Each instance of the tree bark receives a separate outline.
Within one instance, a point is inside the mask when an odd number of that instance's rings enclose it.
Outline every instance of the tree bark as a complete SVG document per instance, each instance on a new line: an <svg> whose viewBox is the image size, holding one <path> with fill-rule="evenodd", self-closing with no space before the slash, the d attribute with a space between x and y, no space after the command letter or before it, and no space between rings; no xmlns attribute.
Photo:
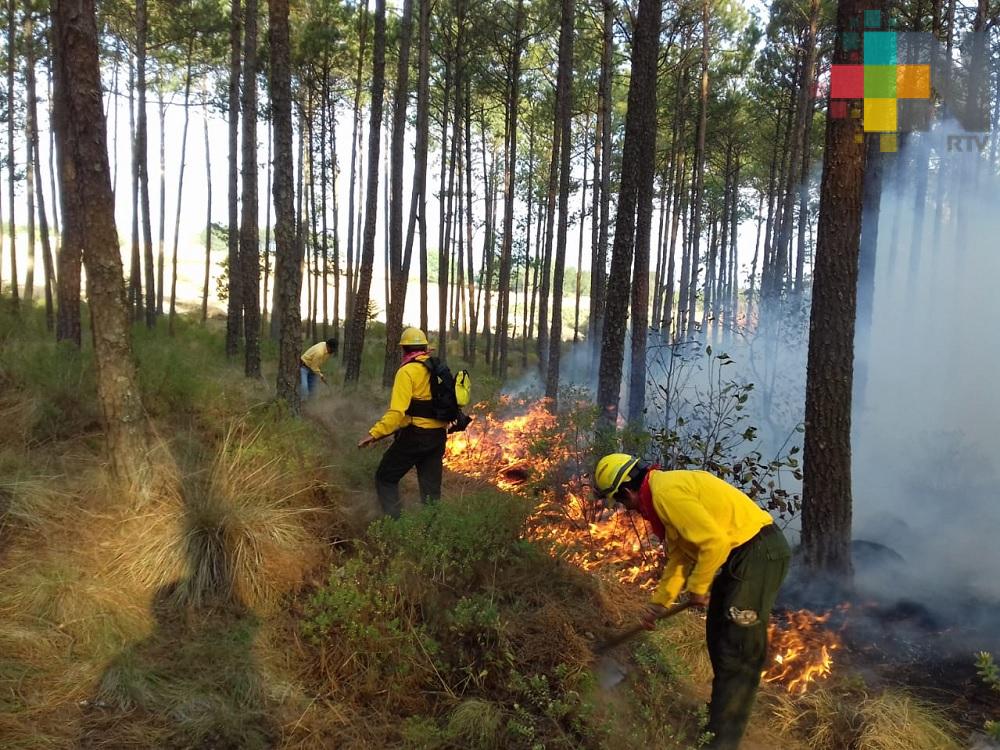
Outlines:
<svg viewBox="0 0 1000 750"><path fill-rule="evenodd" d="M269 286L271 271L271 210L272 202L270 198L272 190L272 123L269 117L268 122L266 169L265 235L263 247L264 261L264 278L261 298L262 302L261 329L261 338L265 336L269 327L268 316L268 302L270 290ZM272 318L274 314L273 307L271 313Z"/></svg>
<svg viewBox="0 0 1000 750"><path fill-rule="evenodd" d="M211 261L212 229L212 190L211 157L207 111L203 120L204 130L205 159L206 169L206 222L205 257L201 317L202 324L206 324L207 316Z"/></svg>
<svg viewBox="0 0 1000 750"><path fill-rule="evenodd" d="M242 144L242 185L239 254L242 276L241 292L243 307L245 377L257 378L261 376L260 332L260 273L258 195L257 138L257 0L245 0L244 43L243 47Z"/></svg>
<svg viewBox="0 0 1000 750"><path fill-rule="evenodd" d="M621 178L610 273L608 281L606 315L603 331L597 395L601 421L605 428L613 428L617 421L625 343L630 281L634 246L638 257L645 254L643 279L635 278L635 284L641 287L642 302L633 295L633 312L645 313L643 306L648 298L648 246L651 224L652 190L655 167L656 65L658 55L661 0L640 0L633 45L631 78L629 86ZM643 360L640 368L644 386L645 369L644 356L647 320L643 319L641 347ZM634 342L632 348L633 368L638 351ZM633 321L633 339L641 322ZM630 382L629 398L637 387Z"/></svg>
<svg viewBox="0 0 1000 750"><path fill-rule="evenodd" d="M298 413L300 405L298 370L302 339L300 308L302 247L296 239L294 217L291 84L288 0L270 0L268 4L270 59L269 71L271 108L273 124L275 163L274 172L275 235L276 251L275 284L279 292L279 305L272 314L279 319L279 355L276 390L277 397L285 402L293 414Z"/></svg>
<svg viewBox="0 0 1000 750"><path fill-rule="evenodd" d="M393 104L392 127L390 150L390 179L388 190L390 202L388 235L390 255L389 266L386 270L391 286L386 313L387 319L383 385L390 387L400 363L400 348L398 343L402 330L408 272L408 257L404 265L403 250L403 170L406 120L409 92L409 69L412 28L412 12L413 0L404 0L400 19L399 48ZM412 249L412 234L409 234L408 246Z"/></svg>
<svg viewBox="0 0 1000 750"><path fill-rule="evenodd" d="M558 116L554 114L552 140L547 193L545 238L542 262L538 309L538 331L537 348L539 360L539 370L543 379L547 379L548 366L550 325L549 312L550 275L553 244L555 233L555 217L557 194L559 182L561 125Z"/></svg>
<svg viewBox="0 0 1000 750"><path fill-rule="evenodd" d="M504 176L504 198L503 237L499 273L499 303L497 330L498 337L499 366L498 370L501 380L507 379L508 331L510 319L510 288L515 191L516 185L515 179L517 158L517 138L522 46L522 31L524 16L524 0L518 0L515 13L512 47L507 67L508 87L507 109L508 113L508 138Z"/></svg>
<svg viewBox="0 0 1000 750"><path fill-rule="evenodd" d="M64 223L78 227L87 271L88 297L92 324L98 395L111 465L114 476L134 492L148 491L153 468L151 429L141 400L131 348L129 323L124 292L124 279L114 215L114 205L107 149L106 123L102 107L97 27L93 0L53 0L54 95L58 102L57 130L61 177L70 176L70 182L62 185L62 193L79 190L87 199L68 202L64 207ZM71 219L66 208L83 212Z"/></svg>
<svg viewBox="0 0 1000 750"><path fill-rule="evenodd" d="M148 21L147 0L137 0L136 5L137 33L137 96L136 141L142 223L143 255L145 270L146 295L145 300L145 320L147 328L154 329L156 321L156 287L150 206L148 163L148 120L146 110L146 100L147 86L146 76Z"/></svg>
<svg viewBox="0 0 1000 750"><path fill-rule="evenodd" d="M603 18L603 33L601 63L598 93L599 148L598 157L601 162L600 193L600 218L598 243L592 269L590 333L593 349L593 359L596 364L600 350L598 342L602 340L605 315L607 281L606 277L609 223L610 219L610 183L612 156L611 151L611 92L612 72L613 32L615 0L602 0Z"/></svg>
<svg viewBox="0 0 1000 750"><path fill-rule="evenodd" d="M345 333L345 352L348 345L350 332L350 322L353 318L353 307L356 285L354 263L355 241L355 191L358 180L358 166L362 121L361 99L363 84L363 74L367 40L367 30L369 10L369 0L365 0L359 19L359 45L353 107L353 126L348 207L348 236L346 260L347 281L346 286ZM360 204L357 209L360 223Z"/></svg>
<svg viewBox="0 0 1000 750"><path fill-rule="evenodd" d="M228 87L229 146L228 197L228 278L227 316L225 349L227 357L234 357L238 352L243 326L242 272L239 253L238 172L240 155L238 149L240 101L241 55L241 0L230 0L230 63Z"/></svg>
<svg viewBox="0 0 1000 750"><path fill-rule="evenodd" d="M813 574L828 575L849 582L852 570L850 549L852 504L851 463L851 418L855 323L865 144L857 141L858 123L852 118L831 118L828 111L824 168L822 177L807 368L805 421L802 538L803 562ZM840 0L838 7L838 28L848 28L865 7L859 0ZM844 35L837 35L833 62L847 64L849 52L844 49Z"/></svg>
<svg viewBox="0 0 1000 750"><path fill-rule="evenodd" d="M552 317L546 377L545 395L550 401L550 408L554 411L557 405L562 338L562 302L568 227L570 169L571 161L572 86L574 19L575 5L574 0L562 0L561 7L559 59L557 78L557 121L561 129L561 137L559 189L559 219L553 281Z"/></svg>
<svg viewBox="0 0 1000 750"><path fill-rule="evenodd" d="M193 38L189 41L185 74L184 99L184 122L182 132L182 141L175 217L173 237L170 303L169 307L168 330L170 335L174 335L174 328L176 312L176 295L179 235L182 206L183 187L186 164L186 150L190 116L189 110L192 69Z"/></svg>
<svg viewBox="0 0 1000 750"><path fill-rule="evenodd" d="M158 92L158 110L160 131L159 152L159 176L160 180L158 230L157 278L156 289L156 315L162 315L164 311L165 253L165 197L166 193L165 140L165 105L161 82Z"/></svg>
<svg viewBox="0 0 1000 750"><path fill-rule="evenodd" d="M7 8L8 18L7 83L7 111L8 149L7 153L8 169L8 229L11 264L11 289L13 310L17 311L19 306L19 284L17 268L16 240L15 192L16 165L14 147L15 115L16 109L14 79L16 60L16 23L15 0L8 0Z"/></svg>
<svg viewBox="0 0 1000 750"><path fill-rule="evenodd" d="M35 68L35 55L32 14L29 10L26 14L26 81L28 105L27 110L27 127L36 178L35 184L40 238L42 246L44 275L44 294L46 329L52 332L54 325L53 289L55 282L53 260L39 157L40 153L40 141L38 132L37 95Z"/></svg>
<svg viewBox="0 0 1000 750"><path fill-rule="evenodd" d="M369 298L375 249L375 237L378 195L380 138L384 91L385 55L385 0L376 0L376 11L374 35L374 54L369 126L368 181L365 212L364 241L360 266L359 284L350 322L351 329L345 356L345 381L354 383L359 379L368 313Z"/></svg>
<svg viewBox="0 0 1000 750"><path fill-rule="evenodd" d="M35 191L35 161L34 144L30 134L33 124L30 119L32 108L30 104L26 108L26 125L29 135L26 141L25 176L26 184L27 232L27 265L24 292L24 299L30 306L34 298L36 252L35 215L34 195ZM30 5L24 10L23 33L22 42L28 50L32 47L33 40L33 34ZM34 65L29 52L26 61L26 68ZM30 98L33 92L26 92Z"/></svg>

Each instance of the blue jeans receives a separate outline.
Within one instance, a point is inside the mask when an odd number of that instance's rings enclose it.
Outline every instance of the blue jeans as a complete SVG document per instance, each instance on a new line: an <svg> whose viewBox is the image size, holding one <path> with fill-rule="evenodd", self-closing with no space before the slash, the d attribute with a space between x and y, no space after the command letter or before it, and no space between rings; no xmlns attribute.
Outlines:
<svg viewBox="0 0 1000 750"><path fill-rule="evenodd" d="M319 376L307 367L300 365L300 398L304 401L309 399L313 393L319 380Z"/></svg>

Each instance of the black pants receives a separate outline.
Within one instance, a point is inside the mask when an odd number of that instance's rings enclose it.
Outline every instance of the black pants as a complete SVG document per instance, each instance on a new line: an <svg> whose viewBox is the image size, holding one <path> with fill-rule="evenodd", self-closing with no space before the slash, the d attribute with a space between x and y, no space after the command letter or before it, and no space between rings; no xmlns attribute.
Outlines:
<svg viewBox="0 0 1000 750"><path fill-rule="evenodd" d="M732 551L712 585L707 616L706 638L714 674L708 728L715 736L709 747L727 750L738 748L751 714L762 671L767 659L767 624L779 589L787 573L790 559L790 549L780 529L771 524L749 541Z"/></svg>
<svg viewBox="0 0 1000 750"><path fill-rule="evenodd" d="M445 428L429 429L421 428L410 425L398 432L393 443L383 456L375 475L377 492L383 512L395 518L399 517L401 509L398 483L411 468L416 467L421 498L423 502L440 499L443 467L442 463L445 450L447 434Z"/></svg>

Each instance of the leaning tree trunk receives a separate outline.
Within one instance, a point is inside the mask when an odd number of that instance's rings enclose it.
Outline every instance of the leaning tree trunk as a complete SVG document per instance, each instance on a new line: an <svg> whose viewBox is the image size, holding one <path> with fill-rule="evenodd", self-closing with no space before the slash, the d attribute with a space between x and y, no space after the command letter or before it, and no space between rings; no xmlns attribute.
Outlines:
<svg viewBox="0 0 1000 750"><path fill-rule="evenodd" d="M641 0L633 43L632 70L629 87L621 179L602 341L598 386L598 402L602 424L612 427L616 424L621 386L628 299L634 247L640 243L646 246L636 254L645 254L643 280L634 280L642 289L644 305L648 305L648 261L655 155L656 98L655 94L656 66L659 44L659 21L661 13L661 0ZM646 339L642 337L642 368L636 368L634 361L636 351L633 343L633 369L640 369L644 379L645 373L644 352ZM645 238L637 237L637 208L639 212L639 230L645 233ZM643 334L648 321L642 320ZM635 389L630 383L630 399Z"/></svg>
<svg viewBox="0 0 1000 750"><path fill-rule="evenodd" d="M208 302L211 262L212 228L212 190L211 167L211 154L209 136L208 119L207 113L203 120L204 132L205 158L206 170L206 204L205 257L201 315L201 324L206 323L207 319Z"/></svg>
<svg viewBox="0 0 1000 750"><path fill-rule="evenodd" d="M385 55L386 39L385 0L376 0L376 12L374 28L374 54L369 127L368 179L365 212L364 236L357 293L354 302L345 357L345 381L356 382L359 378L369 307L369 296L372 278L372 268L374 260L379 175L380 137L384 91Z"/></svg>
<svg viewBox="0 0 1000 750"><path fill-rule="evenodd" d="M245 376L255 378L261 377L260 330L260 274L258 208L257 145L257 0L246 0L244 25L245 37L242 77L244 82L242 104L243 129L242 136L242 181L240 241L239 256L243 278L241 288L245 342Z"/></svg>
<svg viewBox="0 0 1000 750"><path fill-rule="evenodd" d="M98 395L112 470L117 479L134 491L148 491L153 468L151 428L139 394L137 374L132 354L121 257L114 217L114 204L107 148L106 122L102 108L98 37L94 0L53 0L54 94L58 116L56 123L61 176L71 178L62 184L62 194L79 191L87 200L71 199L64 206L64 224L79 228L87 274L88 298L91 315Z"/></svg>
<svg viewBox="0 0 1000 750"><path fill-rule="evenodd" d="M289 0L270 0L268 7L269 13L270 73L270 95L273 124L275 160L274 176L275 232L276 254L275 283L278 292L278 306L272 313L279 321L279 355L276 392L278 398L285 401L292 413L297 413L299 409L298 368L301 344L300 298L301 294L301 245L296 241L294 216L291 87L289 28Z"/></svg>
<svg viewBox="0 0 1000 750"><path fill-rule="evenodd" d="M36 175L35 187L39 225L39 229L43 255L45 316L47 330L51 331L54 325L53 288L55 281L52 252L40 165L40 141L38 131L34 44L31 29L31 13L26 15L26 42L27 46L26 63L26 78L28 101L27 114L28 132Z"/></svg>
<svg viewBox="0 0 1000 750"><path fill-rule="evenodd" d="M231 0L230 13L230 63L228 89L229 144L228 198L228 286L226 335L225 350L228 357L237 355L243 324L242 275L239 257L238 212L238 142L239 130L241 58L241 11L240 0Z"/></svg>
<svg viewBox="0 0 1000 750"><path fill-rule="evenodd" d="M557 121L561 130L560 140L563 146L560 151L559 208L558 231L553 280L552 320L550 332L545 394L550 400L550 408L555 411L557 404L562 338L562 302L568 227L568 207L571 158L571 131L572 115L571 111L574 19L575 5L574 0L562 0L560 28L559 59L557 78Z"/></svg>
<svg viewBox="0 0 1000 750"><path fill-rule="evenodd" d="M192 74L192 57L193 41L189 40L185 75L184 98L184 122L182 132L182 138L175 217L173 232L173 242L171 266L171 283L168 324L168 333L173 336L176 314L176 299L178 252L184 178L186 163L186 150L190 116L189 112L190 94Z"/></svg>
<svg viewBox="0 0 1000 750"><path fill-rule="evenodd" d="M852 571L850 550L852 505L851 420L855 322L865 146L858 138L858 122L850 118L832 118L828 111L813 287L806 388L802 529L803 562L811 572L849 580ZM866 7L858 0L840 0L838 7L838 26L845 29ZM837 35L833 62L848 63L843 35Z"/></svg>

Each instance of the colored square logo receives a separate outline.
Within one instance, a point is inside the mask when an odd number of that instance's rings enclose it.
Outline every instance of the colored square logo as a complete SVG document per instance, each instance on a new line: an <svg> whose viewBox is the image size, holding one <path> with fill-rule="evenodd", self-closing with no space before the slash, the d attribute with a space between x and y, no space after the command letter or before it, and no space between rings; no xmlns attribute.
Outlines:
<svg viewBox="0 0 1000 750"><path fill-rule="evenodd" d="M907 132L926 131L930 127L933 108L931 99L898 99L897 104L897 123L899 132Z"/></svg>
<svg viewBox="0 0 1000 750"><path fill-rule="evenodd" d="M880 153L896 153L898 149L898 141L896 133L884 133L879 136Z"/></svg>
<svg viewBox="0 0 1000 750"><path fill-rule="evenodd" d="M864 74L864 98L897 98L897 66L889 65L867 65L863 66Z"/></svg>
<svg viewBox="0 0 1000 750"><path fill-rule="evenodd" d="M865 132L898 132L898 125L896 98L865 98L864 103L863 125Z"/></svg>
<svg viewBox="0 0 1000 750"><path fill-rule="evenodd" d="M865 96L864 84L864 67L859 65L835 65L831 65L830 90L830 97L836 99L859 99Z"/></svg>
<svg viewBox="0 0 1000 750"><path fill-rule="evenodd" d="M834 119L844 119L848 117L847 101L834 101L836 100L830 102L830 117Z"/></svg>
<svg viewBox="0 0 1000 750"><path fill-rule="evenodd" d="M871 32L865 31L863 41L864 65L888 66L897 64L897 34L893 32Z"/></svg>
<svg viewBox="0 0 1000 750"><path fill-rule="evenodd" d="M898 65L896 69L896 97L906 99L926 99L930 97L930 65Z"/></svg>
<svg viewBox="0 0 1000 750"><path fill-rule="evenodd" d="M880 29L882 24L881 21L881 11L877 10L864 10L864 24L865 28L874 29Z"/></svg>

